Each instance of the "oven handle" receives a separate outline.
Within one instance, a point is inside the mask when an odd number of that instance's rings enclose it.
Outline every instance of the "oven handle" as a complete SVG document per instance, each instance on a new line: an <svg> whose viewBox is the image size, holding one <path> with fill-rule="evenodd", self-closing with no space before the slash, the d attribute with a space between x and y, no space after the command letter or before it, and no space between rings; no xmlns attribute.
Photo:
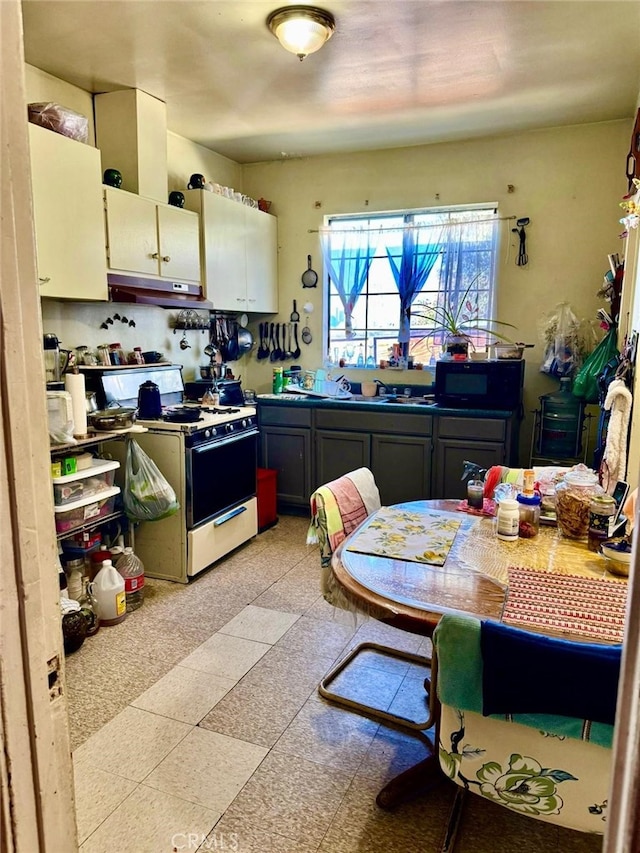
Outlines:
<svg viewBox="0 0 640 853"><path fill-rule="evenodd" d="M246 506L242 505L237 507L220 517L214 521L214 527L218 527L226 523L247 510Z"/></svg>
<svg viewBox="0 0 640 853"><path fill-rule="evenodd" d="M236 435L232 435L226 438L216 439L203 445L200 445L192 449L193 453L197 454L209 451L215 447L220 447L259 434L259 430L253 429Z"/></svg>

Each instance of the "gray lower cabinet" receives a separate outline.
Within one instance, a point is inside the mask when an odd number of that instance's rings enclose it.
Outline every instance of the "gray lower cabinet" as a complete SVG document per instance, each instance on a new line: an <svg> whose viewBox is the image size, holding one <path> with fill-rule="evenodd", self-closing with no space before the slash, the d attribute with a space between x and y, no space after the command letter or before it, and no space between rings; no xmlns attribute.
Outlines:
<svg viewBox="0 0 640 853"><path fill-rule="evenodd" d="M314 488L336 479L348 472L358 468L371 466L370 435L336 430L315 429L314 433L315 461Z"/></svg>
<svg viewBox="0 0 640 853"><path fill-rule="evenodd" d="M425 414L393 414L381 412L357 412L346 410L323 410L318 407L315 411L315 427L313 440L315 451L314 484L319 486L362 466L370 467L379 489L382 503L386 505L416 499L430 498L432 441L432 417Z"/></svg>
<svg viewBox="0 0 640 853"><path fill-rule="evenodd" d="M389 505L406 501L430 499L431 495L431 477L432 439L417 436L372 434L371 439L371 462L370 467L374 475L381 497L382 505Z"/></svg>
<svg viewBox="0 0 640 853"><path fill-rule="evenodd" d="M277 470L277 490L279 506L308 507L309 497L316 488L360 467L368 467L372 470L384 505L429 498L462 498L466 496L466 484L461 480L464 461L471 461L486 469L494 465L516 465L519 422L514 418L482 418L444 413L440 416L412 413L358 412L348 408L307 407L300 404L290 406L259 404L259 416L261 435L261 466Z"/></svg>
<svg viewBox="0 0 640 853"><path fill-rule="evenodd" d="M466 498L466 485L462 478L465 462L469 461L487 469L495 465L513 465L517 463L517 438L518 428L515 419L493 418L479 418L444 415L436 420L436 432L433 485L432 494L433 498Z"/></svg>
<svg viewBox="0 0 640 853"><path fill-rule="evenodd" d="M260 463L262 467L277 470L277 495L279 505L308 507L312 486L311 415L311 410L307 408L300 408L293 411L285 407L275 407L261 406L259 410L260 432Z"/></svg>

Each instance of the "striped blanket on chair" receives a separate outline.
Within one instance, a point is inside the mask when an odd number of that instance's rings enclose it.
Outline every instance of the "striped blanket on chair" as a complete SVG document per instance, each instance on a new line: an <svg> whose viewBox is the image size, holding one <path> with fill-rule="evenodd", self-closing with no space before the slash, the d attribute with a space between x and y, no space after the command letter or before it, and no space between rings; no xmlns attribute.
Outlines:
<svg viewBox="0 0 640 853"><path fill-rule="evenodd" d="M367 468L362 467L318 488L310 497L311 521L307 537L307 544L320 544L322 565L328 567L333 553L345 538L359 526L371 513L380 508L380 496L371 471Z"/></svg>

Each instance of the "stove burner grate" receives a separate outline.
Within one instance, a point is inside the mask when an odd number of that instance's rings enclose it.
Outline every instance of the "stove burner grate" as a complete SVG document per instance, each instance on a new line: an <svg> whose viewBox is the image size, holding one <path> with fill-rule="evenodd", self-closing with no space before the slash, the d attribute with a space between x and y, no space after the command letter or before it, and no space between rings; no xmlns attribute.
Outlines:
<svg viewBox="0 0 640 853"><path fill-rule="evenodd" d="M210 407L203 407L202 411L212 414L218 415L223 414L230 414L237 413L241 410L238 408L234 408L230 407L226 408Z"/></svg>

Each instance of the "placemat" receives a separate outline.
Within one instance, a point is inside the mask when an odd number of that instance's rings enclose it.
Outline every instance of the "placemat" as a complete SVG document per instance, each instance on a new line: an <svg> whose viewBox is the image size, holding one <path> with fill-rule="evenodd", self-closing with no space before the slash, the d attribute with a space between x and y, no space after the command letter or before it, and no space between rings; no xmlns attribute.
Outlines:
<svg viewBox="0 0 640 853"><path fill-rule="evenodd" d="M627 585L608 580L547 573L518 567L509 567L507 599L502 621L524 627L530 626L575 634L597 641L621 643L623 638L627 592Z"/></svg>
<svg viewBox="0 0 640 853"><path fill-rule="evenodd" d="M427 563L431 565L443 566L462 521L452 513L423 510L415 512L397 508L383 507L373 515L356 536L347 550L402 560Z"/></svg>

